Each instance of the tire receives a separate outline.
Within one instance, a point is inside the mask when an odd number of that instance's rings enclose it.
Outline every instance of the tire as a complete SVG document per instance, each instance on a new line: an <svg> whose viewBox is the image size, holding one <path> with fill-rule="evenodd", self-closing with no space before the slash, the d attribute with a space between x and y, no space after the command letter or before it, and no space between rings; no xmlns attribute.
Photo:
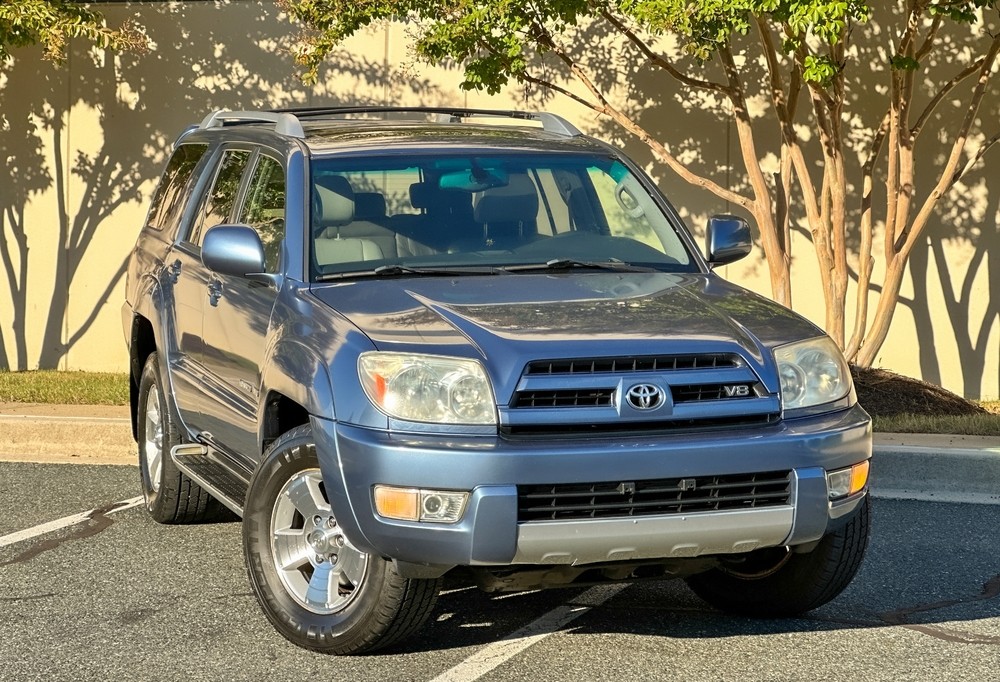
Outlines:
<svg viewBox="0 0 1000 682"><path fill-rule="evenodd" d="M391 645L418 630L433 610L442 579L407 579L400 576L390 561L358 551L339 530L324 489L311 428L303 425L285 434L271 445L249 487L243 522L244 555L249 581L265 615L282 636L301 647L325 654L359 654Z"/></svg>
<svg viewBox="0 0 1000 682"><path fill-rule="evenodd" d="M860 567L868 542L870 523L870 502L867 494L859 508L845 525L824 536L813 550L807 553L794 553L783 547L753 551L740 563L731 562L721 567L686 578L686 582L699 597L720 610L753 617L790 617L815 609L836 597L848 586Z"/></svg>
<svg viewBox="0 0 1000 682"><path fill-rule="evenodd" d="M140 477L146 509L155 521L166 524L198 523L217 519L225 516L225 508L189 478L177 469L170 456L170 449L181 442L180 433L169 406L158 367L158 353L148 355L139 383L137 415L137 434Z"/></svg>

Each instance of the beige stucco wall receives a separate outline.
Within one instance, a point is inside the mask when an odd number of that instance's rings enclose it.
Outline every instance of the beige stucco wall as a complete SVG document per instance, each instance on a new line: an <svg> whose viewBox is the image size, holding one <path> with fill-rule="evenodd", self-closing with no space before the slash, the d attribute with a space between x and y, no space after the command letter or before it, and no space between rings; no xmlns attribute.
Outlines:
<svg viewBox="0 0 1000 682"><path fill-rule="evenodd" d="M127 366L119 312L123 294L121 273L170 142L181 129L213 109L351 103L545 108L566 115L585 131L626 145L630 154L646 166L699 233L708 216L727 209L721 201L684 183L615 127L563 97L544 101L516 89L495 97L458 90L460 72L449 66L412 68L405 29L396 25L353 38L312 87L302 86L286 50L295 30L279 17L271 1L101 4L111 24L133 15L146 27L157 49L146 57L116 57L77 48L61 68L43 62L37 49L19 50L14 68L0 78L0 149L6 158L5 176L0 176L0 215L4 216L0 258L0 367L123 370ZM959 393L988 399L1000 393L1000 186L997 155L987 157L960 188L943 201L925 244L917 249L890 334L875 365L939 383ZM646 105L642 122L719 183L739 184L738 150L728 125L701 102L686 101L643 74L617 80L615 99ZM802 235L796 235L794 271L795 309L822 324L822 296L812 248ZM760 251L746 261L724 269L723 275L762 293L770 291ZM996 118L1000 99L994 91L983 108L983 116ZM598 36L593 53L614 55L616 51ZM18 238L26 238L27 258L22 257Z"/></svg>

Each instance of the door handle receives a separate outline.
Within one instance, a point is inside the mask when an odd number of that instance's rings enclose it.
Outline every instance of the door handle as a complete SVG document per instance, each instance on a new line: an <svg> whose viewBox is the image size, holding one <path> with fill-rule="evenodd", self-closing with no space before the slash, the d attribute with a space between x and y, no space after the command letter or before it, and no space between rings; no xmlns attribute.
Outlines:
<svg viewBox="0 0 1000 682"><path fill-rule="evenodd" d="M208 285L209 300L211 305L216 308L223 292L223 287L221 281L215 280L211 280Z"/></svg>

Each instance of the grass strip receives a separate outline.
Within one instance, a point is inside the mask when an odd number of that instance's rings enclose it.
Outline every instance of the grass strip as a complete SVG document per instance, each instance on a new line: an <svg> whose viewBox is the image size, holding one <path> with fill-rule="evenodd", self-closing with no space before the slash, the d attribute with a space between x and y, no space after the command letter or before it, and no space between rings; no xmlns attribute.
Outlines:
<svg viewBox="0 0 1000 682"><path fill-rule="evenodd" d="M128 375L124 373L105 373L74 371L40 370L18 372L0 371L0 402L90 405L126 405L129 399Z"/></svg>
<svg viewBox="0 0 1000 682"><path fill-rule="evenodd" d="M932 416L905 414L885 417L873 415L873 427L875 432L890 433L907 433L985 436L1000 436L1000 414L952 415Z"/></svg>

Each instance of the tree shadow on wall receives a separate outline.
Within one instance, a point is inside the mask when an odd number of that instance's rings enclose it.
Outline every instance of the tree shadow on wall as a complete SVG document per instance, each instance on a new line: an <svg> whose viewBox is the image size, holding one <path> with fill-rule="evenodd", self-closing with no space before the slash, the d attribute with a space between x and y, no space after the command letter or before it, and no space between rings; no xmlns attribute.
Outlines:
<svg viewBox="0 0 1000 682"><path fill-rule="evenodd" d="M933 284L930 278L929 266L932 255L951 330L958 348L965 395L976 399L992 392L983 388L991 333L995 322L1000 322L1000 250L1000 191L990 193L987 210L969 211L976 229L967 238L973 249L962 273L962 265L947 257L945 239L955 239L952 229L935 224L929 232L929 237L916 247L911 258L910 271L915 293L913 299L902 302L912 311L918 330L922 331L919 338L921 370L926 380L940 384L941 370L935 350L935 332L933 316L928 304L928 283ZM975 281L985 276L987 298L985 302L981 299L983 281ZM978 189L985 189L987 182L983 176ZM944 216L945 222L953 216L948 212ZM973 314L975 310L982 310L981 317ZM1000 386L1000 374L997 379Z"/></svg>
<svg viewBox="0 0 1000 682"><path fill-rule="evenodd" d="M383 103L384 96L407 91L434 96L435 88L427 80L387 72L385 61L343 52L330 62L318 87L304 87L287 49L292 28L279 18L273 4L244 6L207 3L152 3L139 7L109 6L103 10L111 25L133 16L146 27L157 48L145 57L105 54L75 43L66 64L57 67L41 60L39 49L16 50L14 63L0 82L0 143L6 162L0 176L0 300L11 300L10 310L0 310L0 369L60 368L70 350L90 331L108 305L114 315L119 305L112 299L124 275L127 256L140 227L140 219L115 218L131 203L130 215L140 215L178 132L216 108L247 109L346 103L354 104ZM109 229L115 232L113 253L105 246Z"/></svg>
<svg viewBox="0 0 1000 682"><path fill-rule="evenodd" d="M924 244L916 248L909 267L917 291L915 300L899 300L914 311L923 378L940 383L941 375L933 336L954 332L962 366L965 396L981 397L990 331L1000 309L1000 259L987 257L997 249L997 206L1000 202L1000 181L988 170L997 164L995 148L964 180L973 191L953 190L936 206L937 220L928 227ZM707 93L687 90L615 39L609 23L598 21L566 37L562 44L572 46L573 57L589 71L603 92L616 91L615 102L697 173L739 193L751 195L736 137L728 122L728 104ZM856 28L851 41L859 53L849 63L847 91L851 117L844 122L847 153L849 261L856 263L860 245L861 169L888 100L878 93L889 84L889 72L884 48L887 31L898 31L902 5L882 7L870 23ZM732 209L717 197L687 184L654 157L649 149L606 117L594 120L589 128L598 136L624 146L631 157L648 169L696 233L701 230L705 216ZM928 120L919 144L915 195L921 199L930 193L950 148L950 144L969 99L969 82L952 93ZM939 48L925 59L916 78L913 119L926 106L936 88L962 68L953 55L963 54L970 28L956 27L941 34ZM770 158L770 167L776 170L780 151L779 129L766 96L766 70L750 59L742 68L747 77L759 158ZM928 242L933 249L951 326L932 318L928 303L927 258ZM874 177L875 257L879 259L885 208L885 153L884 149ZM716 60L699 69L690 58L678 58L680 70L720 83L725 78ZM985 276L990 299L983 317L970 336L969 325L974 310L980 310L982 301L973 301L972 283ZM790 207L793 231L811 241L797 187L793 185ZM979 109L986 136L993 134L989 113L997 110L999 92L995 87ZM953 291L949 280L961 253L972 251L960 290ZM817 268L813 250L800 247L791 255L797 269ZM556 95L531 87L521 93L526 100L543 109ZM531 67L552 80L555 73L564 73L553 58L540 59ZM734 38L738 47L749 45L756 55L757 34ZM816 135L805 143L810 159L821 159ZM809 104L807 92L799 98L799 121L804 120ZM820 187L822 165L814 165L816 187ZM749 269L753 275L763 266L762 258ZM848 299L849 324L853 305L853 292ZM798 291L800 305L810 293ZM576 81L572 89L585 93ZM881 291L876 279L871 291Z"/></svg>

